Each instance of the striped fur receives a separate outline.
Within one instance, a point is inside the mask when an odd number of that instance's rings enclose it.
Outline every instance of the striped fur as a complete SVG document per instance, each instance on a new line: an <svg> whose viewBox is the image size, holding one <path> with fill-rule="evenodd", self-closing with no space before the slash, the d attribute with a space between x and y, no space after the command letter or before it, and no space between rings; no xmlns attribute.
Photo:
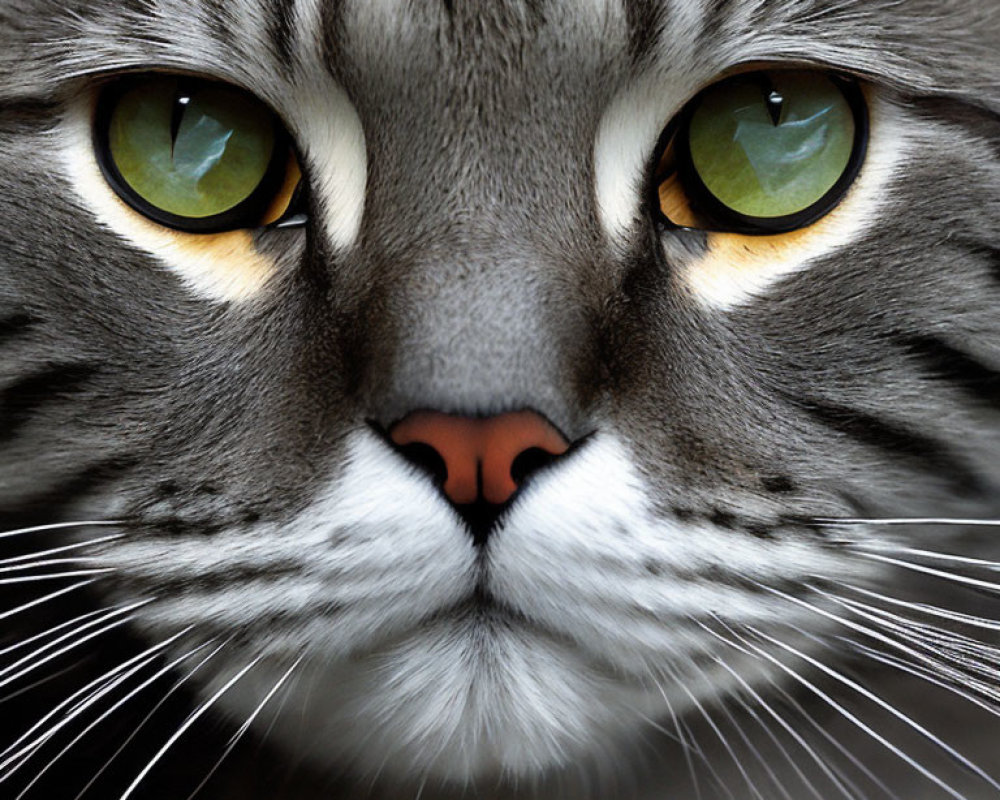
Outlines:
<svg viewBox="0 0 1000 800"><path fill-rule="evenodd" d="M979 0L498 0L4 0L0 19L0 797L51 798L362 798L757 798L1000 798L1000 675L997 526L845 522L923 517L997 520L1000 477L1000 6ZM836 69L862 78L873 121L868 159L844 203L805 232L764 242L657 228L647 205L650 160L663 127L698 90L733 68L762 62ZM161 230L120 203L101 178L91 148L91 115L98 87L122 72L191 71L237 84L269 103L295 138L310 187L309 226L203 238ZM528 407L538 410L579 446L529 482L482 547L422 472L389 448L378 431L417 408L481 415Z"/></svg>

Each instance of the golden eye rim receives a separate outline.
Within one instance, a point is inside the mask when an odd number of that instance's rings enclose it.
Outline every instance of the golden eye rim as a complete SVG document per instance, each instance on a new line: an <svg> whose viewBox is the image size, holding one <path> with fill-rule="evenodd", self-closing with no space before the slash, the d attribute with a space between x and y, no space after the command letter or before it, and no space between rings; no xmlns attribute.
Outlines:
<svg viewBox="0 0 1000 800"><path fill-rule="evenodd" d="M702 87L667 124L660 136L652 159L650 201L654 219L663 227L674 230L693 230L702 232L740 234L750 236L768 236L798 231L816 223L836 208L857 179L866 159L870 136L870 111L862 82L853 75L832 70L802 66L780 66L761 64L755 68L725 73L717 80ZM778 72L818 73L829 79L841 92L853 115L854 131L851 155L840 177L823 196L806 208L792 214L773 217L754 217L742 214L721 202L706 186L694 167L687 134L691 119L706 93L727 82L752 79L755 75ZM697 219L699 224L685 224L672 221L663 210L659 187L673 174L664 171L662 162L669 149L675 150L673 158L677 163L676 175L691 207L689 220Z"/></svg>
<svg viewBox="0 0 1000 800"><path fill-rule="evenodd" d="M259 228L280 226L291 210L291 205L275 221L264 221L273 215L271 210L287 179L289 160L301 164L293 140L278 114L251 92L226 81L193 74L154 71L128 74L103 83L98 89L93 121L92 140L96 161L106 183L125 204L148 220L167 229L190 234L215 234ZM169 212L148 201L131 186L121 173L111 152L110 139L111 120L119 102L128 92L152 81L172 78L202 87L217 88L247 96L268 112L275 138L270 160L263 176L251 193L243 200L223 212L205 217L188 217ZM293 199L302 193L296 189Z"/></svg>

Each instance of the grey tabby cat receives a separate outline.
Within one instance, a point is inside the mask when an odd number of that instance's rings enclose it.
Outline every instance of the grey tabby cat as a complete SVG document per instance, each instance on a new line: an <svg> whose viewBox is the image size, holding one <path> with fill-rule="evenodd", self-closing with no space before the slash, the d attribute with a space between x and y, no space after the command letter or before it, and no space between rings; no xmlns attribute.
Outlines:
<svg viewBox="0 0 1000 800"><path fill-rule="evenodd" d="M999 444L1000 350L1000 4L976 0L0 0L0 798L79 798L609 798L815 800L1000 798Z"/></svg>

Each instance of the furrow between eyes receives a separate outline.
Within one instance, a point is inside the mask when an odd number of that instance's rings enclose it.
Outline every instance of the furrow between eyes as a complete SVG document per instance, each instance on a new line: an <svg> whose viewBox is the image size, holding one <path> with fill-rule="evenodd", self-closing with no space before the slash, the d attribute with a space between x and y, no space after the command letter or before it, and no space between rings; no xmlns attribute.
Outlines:
<svg viewBox="0 0 1000 800"><path fill-rule="evenodd" d="M17 435L18 430L43 408L67 399L67 396L81 391L83 386L97 371L94 366L83 363L52 363L42 370L18 380L0 392L0 443L10 440Z"/></svg>
<svg viewBox="0 0 1000 800"><path fill-rule="evenodd" d="M852 408L808 399L795 400L795 405L818 423L868 447L878 449L909 462L919 469L938 474L950 482L956 490L964 494L983 493L986 488L978 474L946 444L923 433L917 432L897 422L880 418Z"/></svg>

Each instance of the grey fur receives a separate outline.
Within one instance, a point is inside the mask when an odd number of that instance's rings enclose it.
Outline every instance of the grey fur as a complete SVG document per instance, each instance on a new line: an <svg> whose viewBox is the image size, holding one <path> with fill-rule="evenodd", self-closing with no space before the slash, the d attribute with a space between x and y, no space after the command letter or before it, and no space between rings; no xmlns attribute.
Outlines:
<svg viewBox="0 0 1000 800"><path fill-rule="evenodd" d="M309 17L307 1L109 0L0 0L0 531L88 514L123 516L133 541L184 542L272 531L308 512L346 469L349 436L426 407L477 415L531 406L575 440L604 429L620 433L658 519L705 524L742 542L793 543L820 554L845 543L801 522L807 516L997 516L1000 343L1000 4L978 0L797 0L424 3L327 0ZM703 234L655 232L644 207L620 242L602 228L593 154L603 115L617 96L651 76L669 88L672 109L726 69L758 60L828 66L867 78L916 122L904 174L889 184L875 225L747 304L724 313L690 302L679 269L706 252ZM267 100L301 138L310 128L291 100L330 79L346 91L363 127L368 172L360 230L348 249L324 240L324 229L255 232L254 247L277 261L276 278L248 303L219 303L195 295L153 256L99 222L67 181L57 134L65 105L111 73L153 69L190 71L231 81ZM706 719L690 708L683 721L702 748L689 775L682 746L642 726L592 751L535 775L479 775L467 791L481 797L706 797L779 797L784 783L797 800L814 781L823 800L841 794L803 749L795 750L799 777L779 751L797 744L746 690L727 693L710 646L665 667L691 683L718 678L719 696L706 699L738 755L734 759ZM816 657L845 670L990 769L998 759L998 717L929 684L859 656L817 627L826 642ZM353 762L303 766L296 751L243 741L204 792L214 798L366 796L374 776ZM245 571L175 568L165 556L160 576L124 570L95 588L87 608L157 593L165 602L218 594L238 608L241 587L313 576L294 558ZM901 798L945 796L790 679L777 686L754 684L817 747L830 745L780 694L789 691ZM12 703L0 748L76 687L178 626L151 617L60 679ZM1000 797L996 790L828 679L822 685L971 800ZM227 731L197 730L143 796L183 800L225 749ZM1000 620L998 602L932 579L887 569L872 586L960 612ZM774 598L717 553L701 574L647 558L642 579L738 586L766 607ZM235 629L208 617L189 642L233 634L246 657L295 635L303 621L260 616ZM914 528L904 543L997 561L995 533ZM100 730L83 741L80 762L61 762L31 798L89 779L118 743ZM376 796L454 797L463 791L417 763L373 783ZM120 792L177 725L161 720L107 785ZM609 575L632 574L627 531L607 531ZM66 608L14 623L0 644L13 644L59 621ZM593 684L643 681L615 668L611 638ZM359 547L371 526L344 524L329 549ZM517 620L467 622L469 642ZM584 579L583 567L554 557L546 570ZM878 792L857 767L828 756L868 793ZM825 585L837 575L788 573L789 583ZM877 529L836 533L846 542L884 538ZM317 604L311 613L338 621L350 610ZM2 601L12 608L34 595L21 591ZM194 700L183 696L172 713L180 719ZM331 198L313 196L314 221ZM982 371L958 370L956 352ZM377 660L379 641L355 658Z"/></svg>

